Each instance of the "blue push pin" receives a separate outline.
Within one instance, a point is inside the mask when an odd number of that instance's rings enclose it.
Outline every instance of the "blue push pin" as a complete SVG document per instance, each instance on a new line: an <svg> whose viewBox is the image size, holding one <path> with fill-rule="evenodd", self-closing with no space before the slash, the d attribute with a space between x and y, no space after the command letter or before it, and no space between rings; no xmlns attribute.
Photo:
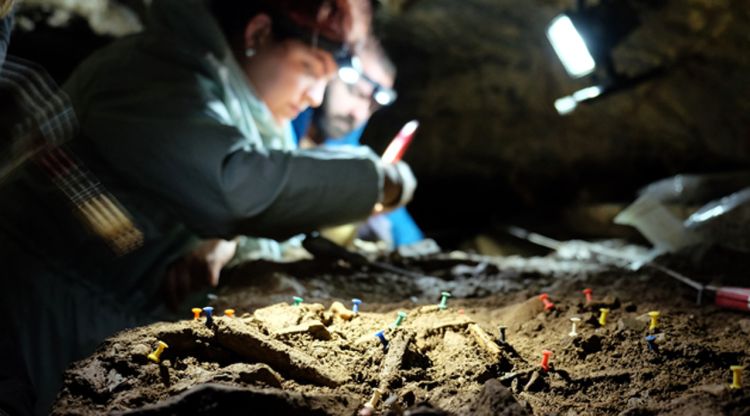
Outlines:
<svg viewBox="0 0 750 416"><path fill-rule="evenodd" d="M352 305L352 310L353 314L357 315L359 311L359 307L362 302L361 299L355 298L353 298L352 301L353 307Z"/></svg>
<svg viewBox="0 0 750 416"><path fill-rule="evenodd" d="M650 351L652 351L656 353L658 353L658 346L655 341L657 337L655 336L657 335L648 335L644 337L648 345Z"/></svg>
<svg viewBox="0 0 750 416"><path fill-rule="evenodd" d="M388 341L385 337L384 332L384 330L379 330L375 335L379 338L381 343L383 346L383 347L385 351L388 347Z"/></svg>
<svg viewBox="0 0 750 416"><path fill-rule="evenodd" d="M209 327L213 325L212 313L213 313L214 308L210 306L208 306L203 308L203 311L207 319L206 320L206 326Z"/></svg>

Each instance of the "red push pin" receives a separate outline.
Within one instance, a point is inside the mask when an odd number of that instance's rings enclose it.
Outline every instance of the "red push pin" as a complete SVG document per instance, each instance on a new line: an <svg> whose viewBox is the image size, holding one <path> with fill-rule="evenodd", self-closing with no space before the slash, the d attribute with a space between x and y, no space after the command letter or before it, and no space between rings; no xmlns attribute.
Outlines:
<svg viewBox="0 0 750 416"><path fill-rule="evenodd" d="M591 288L586 288L581 292L585 295L586 301L586 305L589 305L592 301L592 292L593 292Z"/></svg>
<svg viewBox="0 0 750 416"><path fill-rule="evenodd" d="M542 293L539 297L539 298L544 304L544 308L546 312L555 308L555 305L550 301L549 300L549 295L545 293Z"/></svg>
<svg viewBox="0 0 750 416"><path fill-rule="evenodd" d="M541 366L542 368L545 372L549 370L549 361L550 357L552 354L552 352L548 350L543 350L542 353L542 357Z"/></svg>

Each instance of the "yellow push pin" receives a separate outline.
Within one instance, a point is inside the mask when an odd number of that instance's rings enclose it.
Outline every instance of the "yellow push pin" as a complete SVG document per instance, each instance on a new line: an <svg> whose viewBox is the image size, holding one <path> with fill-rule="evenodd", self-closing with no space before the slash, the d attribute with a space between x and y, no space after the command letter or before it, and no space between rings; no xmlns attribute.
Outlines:
<svg viewBox="0 0 750 416"><path fill-rule="evenodd" d="M191 311L193 312L194 316L194 320L198 320L200 317L200 313L201 315L202 309L200 308L192 308Z"/></svg>
<svg viewBox="0 0 750 416"><path fill-rule="evenodd" d="M610 311L610 309L606 308L600 308L601 315L598 321L601 326L603 327L605 326L607 321L607 317Z"/></svg>
<svg viewBox="0 0 750 416"><path fill-rule="evenodd" d="M231 318L233 318L235 315L235 310L233 309L226 309L224 312L225 316Z"/></svg>
<svg viewBox="0 0 750 416"><path fill-rule="evenodd" d="M733 379L732 384L728 385L730 389L738 389L742 388L742 372L745 366L734 365L729 367L733 374Z"/></svg>
<svg viewBox="0 0 750 416"><path fill-rule="evenodd" d="M168 345L162 341L159 341L158 344L157 349L153 352L149 354L148 354L147 358L154 362L158 364L160 361L160 357L164 349L168 348Z"/></svg>
<svg viewBox="0 0 750 416"><path fill-rule="evenodd" d="M651 320L649 327L649 331L653 331L657 328L658 324L658 319L660 315L660 311L651 311L647 313Z"/></svg>

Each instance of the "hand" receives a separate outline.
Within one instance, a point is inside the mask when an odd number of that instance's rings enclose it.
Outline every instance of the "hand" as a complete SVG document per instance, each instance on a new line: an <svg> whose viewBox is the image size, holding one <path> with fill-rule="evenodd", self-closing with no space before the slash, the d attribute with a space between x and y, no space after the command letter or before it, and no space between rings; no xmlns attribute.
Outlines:
<svg viewBox="0 0 750 416"><path fill-rule="evenodd" d="M402 161L391 164L384 164L383 168L385 176L383 194L383 201L379 204L381 207L374 210L378 213L387 210L391 210L400 206L406 205L412 198L417 185L417 181L408 165Z"/></svg>
<svg viewBox="0 0 750 416"><path fill-rule="evenodd" d="M218 286L221 269L232 259L236 251L237 242L218 239L212 239L203 242L191 252L171 264L168 269L164 278L162 288L168 306L175 311L190 293L203 289L209 286L214 287Z"/></svg>

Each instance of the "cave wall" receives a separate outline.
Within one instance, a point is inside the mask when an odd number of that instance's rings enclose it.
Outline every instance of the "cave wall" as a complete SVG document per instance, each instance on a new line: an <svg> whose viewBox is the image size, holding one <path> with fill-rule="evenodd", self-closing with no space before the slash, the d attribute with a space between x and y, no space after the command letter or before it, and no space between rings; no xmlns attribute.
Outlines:
<svg viewBox="0 0 750 416"><path fill-rule="evenodd" d="M669 0L658 9L639 4L641 24L615 51L614 60L619 73L636 74L661 65L668 69L663 77L582 107L566 117L559 116L552 105L555 99L591 84L569 79L544 35L548 22L573 2L552 0L423 0L415 2L401 14L381 18L380 31L400 70L397 86L401 97L394 106L379 113L366 136L377 148L405 120L416 117L422 121L422 128L406 157L420 178L420 189L411 209L431 229L471 223L481 228L487 221L577 201L628 200L639 187L652 180L681 172L706 172L744 167L750 157L750 54L750 0Z"/></svg>

